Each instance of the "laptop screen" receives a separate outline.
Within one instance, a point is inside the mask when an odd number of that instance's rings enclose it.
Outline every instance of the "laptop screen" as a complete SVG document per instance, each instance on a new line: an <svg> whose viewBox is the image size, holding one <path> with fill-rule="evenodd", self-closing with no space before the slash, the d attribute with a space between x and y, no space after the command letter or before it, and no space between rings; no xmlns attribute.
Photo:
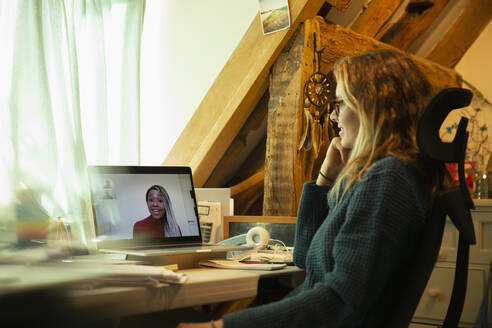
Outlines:
<svg viewBox="0 0 492 328"><path fill-rule="evenodd" d="M174 244L181 242L201 242L201 235L191 171L190 167L142 166L90 166L89 170L97 240L108 245L114 244L118 241L125 241L129 243L148 244Z"/></svg>

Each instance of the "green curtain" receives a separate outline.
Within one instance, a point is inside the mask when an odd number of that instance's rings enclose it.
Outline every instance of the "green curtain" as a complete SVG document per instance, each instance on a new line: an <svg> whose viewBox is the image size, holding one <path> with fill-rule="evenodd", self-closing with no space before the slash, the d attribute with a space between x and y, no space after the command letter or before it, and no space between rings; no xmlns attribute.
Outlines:
<svg viewBox="0 0 492 328"><path fill-rule="evenodd" d="M61 220L69 230L74 247L94 248L94 229L87 168L87 164L139 164L139 72L140 40L145 1L71 1L65 0L38 1L22 0L18 1L2 0L0 4L0 241L3 246L34 240L41 243Z"/></svg>

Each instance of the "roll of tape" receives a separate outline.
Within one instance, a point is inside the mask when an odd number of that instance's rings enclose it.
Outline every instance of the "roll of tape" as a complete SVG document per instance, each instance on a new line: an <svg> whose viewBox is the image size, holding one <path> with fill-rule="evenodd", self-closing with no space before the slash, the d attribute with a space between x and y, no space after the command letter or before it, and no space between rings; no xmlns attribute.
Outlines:
<svg viewBox="0 0 492 328"><path fill-rule="evenodd" d="M247 234L246 239L247 244L253 245L257 249L261 249L266 247L269 241L270 237L268 231L262 227L255 227L251 229L250 229Z"/></svg>

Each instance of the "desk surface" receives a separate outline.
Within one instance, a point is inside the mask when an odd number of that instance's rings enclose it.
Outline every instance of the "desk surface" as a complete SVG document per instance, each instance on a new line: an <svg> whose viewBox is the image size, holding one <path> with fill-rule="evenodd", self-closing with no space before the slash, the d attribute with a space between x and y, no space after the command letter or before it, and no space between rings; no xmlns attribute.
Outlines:
<svg viewBox="0 0 492 328"><path fill-rule="evenodd" d="M67 266L62 270L55 269L50 265L10 265L0 265L0 297L10 294L28 292L38 290L46 290L52 288L64 288L73 283L97 278L103 276L99 273L84 272Z"/></svg>
<svg viewBox="0 0 492 328"><path fill-rule="evenodd" d="M233 270L209 268L197 268L178 271L188 275L189 279L184 285L172 285L156 288L134 287L107 287L90 290L73 290L68 293L67 298L75 309L88 312L95 319L113 316L132 315L194 306L242 299L256 296L260 277L265 278L283 276L290 276L304 271L296 267L288 267L281 270L273 271Z"/></svg>
<svg viewBox="0 0 492 328"><path fill-rule="evenodd" d="M172 284L160 287L108 287L89 289L81 289L81 285L75 282L91 280L102 275L73 270L68 267L63 267L59 264L48 264L25 266L0 265L0 298L10 294L20 294L37 290L53 291L58 296L62 297L68 309L72 309L77 313L94 320L112 317L124 316L203 305L250 298L258 294L258 279L277 278L288 280L294 278L298 281L303 278L303 270L290 266L280 270L270 271L248 270L236 270L212 268L196 268L177 271L188 275L188 280L183 284ZM87 260L97 259L98 257L89 256Z"/></svg>

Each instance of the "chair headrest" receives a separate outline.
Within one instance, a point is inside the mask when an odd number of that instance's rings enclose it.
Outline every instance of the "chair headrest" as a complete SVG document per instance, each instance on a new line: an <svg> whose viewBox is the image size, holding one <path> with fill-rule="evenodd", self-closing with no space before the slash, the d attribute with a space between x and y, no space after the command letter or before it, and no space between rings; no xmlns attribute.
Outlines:
<svg viewBox="0 0 492 328"><path fill-rule="evenodd" d="M467 129L468 119L463 117L460 120L455 137L451 143L443 142L439 135L439 131L442 124L449 113L455 109L464 107L469 105L473 95L471 91L463 88L447 88L440 91L430 102L426 107L417 121L416 130L416 138L417 144L421 152L426 156L431 159L445 163L456 162L458 167L458 174L460 186L467 208L474 208L474 204L471 198L466 182L464 165L468 135Z"/></svg>
<svg viewBox="0 0 492 328"><path fill-rule="evenodd" d="M464 118L460 120L455 138L451 143L442 142L439 135L439 130L446 117L452 110L468 106L472 98L472 94L470 90L459 88L448 88L440 91L430 102L423 111L417 122L416 131L417 144L423 154L435 160L446 162L460 162L464 160L468 135L466 128L468 123L468 119Z"/></svg>

